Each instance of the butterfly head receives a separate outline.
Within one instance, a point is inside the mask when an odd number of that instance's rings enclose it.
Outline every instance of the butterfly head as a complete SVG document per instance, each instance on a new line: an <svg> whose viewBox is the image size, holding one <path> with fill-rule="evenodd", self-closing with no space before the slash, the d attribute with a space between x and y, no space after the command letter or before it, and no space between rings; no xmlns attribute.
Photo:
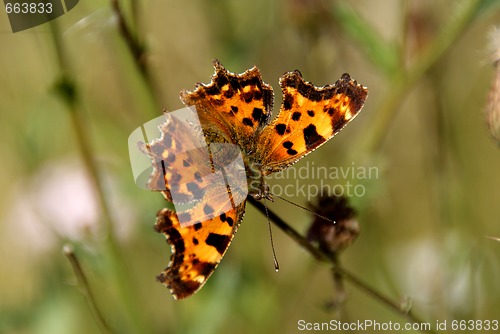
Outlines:
<svg viewBox="0 0 500 334"><path fill-rule="evenodd" d="M267 199L274 202L272 195L271 195L269 186L265 183L264 174L261 168L261 164L248 158L244 160L246 160L246 169L248 190L248 194L258 200Z"/></svg>

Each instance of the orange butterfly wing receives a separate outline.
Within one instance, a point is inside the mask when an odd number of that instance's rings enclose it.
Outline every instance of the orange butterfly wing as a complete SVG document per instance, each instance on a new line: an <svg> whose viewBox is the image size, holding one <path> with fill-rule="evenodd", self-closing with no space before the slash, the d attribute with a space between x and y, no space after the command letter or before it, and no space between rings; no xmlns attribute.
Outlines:
<svg viewBox="0 0 500 334"><path fill-rule="evenodd" d="M280 84L283 91L283 102L278 116L263 130L258 139L257 153L263 166L263 171L266 175L283 169L293 164L329 140L351 121L355 118L363 106L368 93L366 88L351 79L349 75L345 74L333 85L329 85L319 88L304 80L298 71L287 73L280 78Z"/></svg>
<svg viewBox="0 0 500 334"><path fill-rule="evenodd" d="M164 283L170 290L175 299L184 299L199 290L214 271L228 248L243 218L245 202L242 202L239 206L212 219L185 227L181 226L176 214L170 210L164 209L158 212L155 227L156 231L165 235L171 247L172 253L169 265L157 278L159 282Z"/></svg>
<svg viewBox="0 0 500 334"><path fill-rule="evenodd" d="M193 92L181 91L181 99L186 106L195 106L202 125L210 140L214 142L220 142L222 137L227 141L244 145L250 143L255 136L269 121L273 103L273 91L271 87L263 82L258 68L254 67L241 74L235 74L228 71L216 60L214 60L215 73L209 85L199 84Z"/></svg>

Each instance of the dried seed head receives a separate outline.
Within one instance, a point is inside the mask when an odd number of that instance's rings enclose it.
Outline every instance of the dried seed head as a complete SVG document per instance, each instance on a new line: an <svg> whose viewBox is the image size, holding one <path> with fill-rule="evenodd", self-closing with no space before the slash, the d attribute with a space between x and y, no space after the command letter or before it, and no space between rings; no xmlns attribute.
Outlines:
<svg viewBox="0 0 500 334"><path fill-rule="evenodd" d="M342 196L335 195L331 196L320 196L316 204L309 204L310 208L320 215L335 221L335 224L320 217L315 218L308 231L307 237L309 241L317 242L320 248L329 253L337 253L343 250L354 242L360 231L359 224L356 218L355 210L349 206L348 199Z"/></svg>

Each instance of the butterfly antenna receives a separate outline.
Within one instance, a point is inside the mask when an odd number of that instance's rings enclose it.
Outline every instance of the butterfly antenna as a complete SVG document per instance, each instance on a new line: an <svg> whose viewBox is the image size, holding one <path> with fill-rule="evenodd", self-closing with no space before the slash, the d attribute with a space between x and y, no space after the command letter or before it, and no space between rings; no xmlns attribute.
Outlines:
<svg viewBox="0 0 500 334"><path fill-rule="evenodd" d="M265 208L266 216L268 221L268 225L270 236L271 248L272 248L274 264L276 272L280 271L279 270L279 264L276 255L274 247L273 237L271 225L266 202L266 198L264 196L263 201L263 203Z"/></svg>
<svg viewBox="0 0 500 334"><path fill-rule="evenodd" d="M336 224L336 221L324 216L319 214L316 212L306 207L304 207L285 198L281 196L277 195L272 195L288 203L305 210L320 218L333 224ZM266 209L267 211L267 206Z"/></svg>

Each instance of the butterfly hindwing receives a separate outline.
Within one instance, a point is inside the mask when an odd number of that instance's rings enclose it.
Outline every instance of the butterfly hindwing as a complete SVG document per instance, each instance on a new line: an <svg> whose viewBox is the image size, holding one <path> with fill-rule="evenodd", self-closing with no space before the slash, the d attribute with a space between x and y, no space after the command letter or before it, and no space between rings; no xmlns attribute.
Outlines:
<svg viewBox="0 0 500 334"><path fill-rule="evenodd" d="M240 224L244 214L244 202L235 208L214 218L186 227L181 226L175 212L165 209L158 211L155 227L156 231L165 235L169 244L171 245L172 253L169 265L157 278L159 282L164 283L170 290L175 299L184 299L199 290L214 271L228 248Z"/></svg>

